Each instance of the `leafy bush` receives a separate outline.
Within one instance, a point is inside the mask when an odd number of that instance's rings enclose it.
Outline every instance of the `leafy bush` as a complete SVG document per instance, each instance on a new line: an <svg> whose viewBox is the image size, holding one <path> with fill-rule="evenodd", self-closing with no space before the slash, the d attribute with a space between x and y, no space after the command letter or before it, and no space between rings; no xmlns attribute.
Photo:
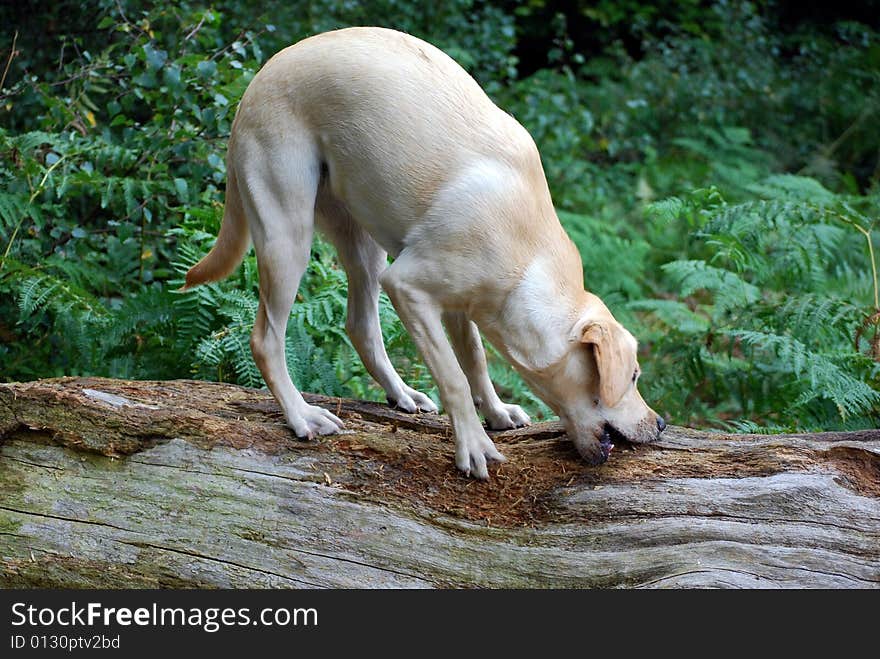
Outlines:
<svg viewBox="0 0 880 659"><path fill-rule="evenodd" d="M221 137L229 134L231 100L241 95L262 56L251 35L226 47L217 47L211 32L220 22L219 14L209 11L188 17L172 31L168 13L160 11L137 22L102 22L101 26L126 36L98 54L85 53L67 66L64 86L29 76L17 83L6 105L11 112L20 98L32 114L32 130L16 134L0 128L0 181L5 192L0 200L0 234L5 238L0 280L0 317L18 320L13 339L2 347L5 377L30 377L74 373L103 373L134 376L184 375L179 368L188 346L177 345L178 353L168 349L175 343L172 297L167 288L178 243L167 227L196 221L217 227L218 185L225 179ZM179 48L172 59L163 47L163 40ZM184 28L189 40L178 37Z"/></svg>

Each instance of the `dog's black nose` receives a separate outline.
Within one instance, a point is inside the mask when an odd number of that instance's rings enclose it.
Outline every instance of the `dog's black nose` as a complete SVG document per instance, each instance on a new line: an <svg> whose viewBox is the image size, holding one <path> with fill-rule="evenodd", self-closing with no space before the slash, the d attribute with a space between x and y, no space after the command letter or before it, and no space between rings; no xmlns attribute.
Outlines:
<svg viewBox="0 0 880 659"><path fill-rule="evenodd" d="M659 416L657 418L657 425L659 432L663 432L665 429L667 425L663 417Z"/></svg>

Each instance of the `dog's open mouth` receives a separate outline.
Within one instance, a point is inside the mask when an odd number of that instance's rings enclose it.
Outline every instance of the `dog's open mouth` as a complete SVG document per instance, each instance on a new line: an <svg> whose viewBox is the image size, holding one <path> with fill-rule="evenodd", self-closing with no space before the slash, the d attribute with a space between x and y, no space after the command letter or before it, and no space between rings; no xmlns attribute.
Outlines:
<svg viewBox="0 0 880 659"><path fill-rule="evenodd" d="M602 435L600 439L600 444L604 460L603 461L608 459L612 450L616 443L627 442L627 438L619 431L610 424L606 422L603 427Z"/></svg>

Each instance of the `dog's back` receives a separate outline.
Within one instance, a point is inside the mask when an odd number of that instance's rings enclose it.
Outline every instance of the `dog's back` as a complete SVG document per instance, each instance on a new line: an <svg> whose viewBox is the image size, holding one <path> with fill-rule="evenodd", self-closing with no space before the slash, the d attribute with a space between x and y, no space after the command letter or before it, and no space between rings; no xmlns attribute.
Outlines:
<svg viewBox="0 0 880 659"><path fill-rule="evenodd" d="M378 242L395 255L445 190L473 187L467 176L478 179L483 193L504 195L523 212L523 202L536 207L527 213L532 223L553 210L537 149L527 130L490 100L473 78L440 49L407 34L380 28L350 28L314 36L286 49L272 58L252 81L240 105L229 150L245 139L272 145L285 138L288 116L295 116L312 138L331 191ZM535 190L544 192L539 201L537 208ZM451 235L451 227L445 227L444 234Z"/></svg>
<svg viewBox="0 0 880 659"><path fill-rule="evenodd" d="M274 55L256 76L241 101L240 120L259 124L277 140L270 114L277 111L292 112L305 119L326 148L345 144L345 154L387 155L400 154L396 159L404 167L425 166L439 172L459 164L461 159L482 153L505 158L518 165L539 155L533 140L517 122L495 105L470 75L441 50L412 36L384 28L347 28L310 37ZM251 99L259 98L259 107L251 107ZM471 153L457 153L466 144ZM278 106L265 107L270 101Z"/></svg>

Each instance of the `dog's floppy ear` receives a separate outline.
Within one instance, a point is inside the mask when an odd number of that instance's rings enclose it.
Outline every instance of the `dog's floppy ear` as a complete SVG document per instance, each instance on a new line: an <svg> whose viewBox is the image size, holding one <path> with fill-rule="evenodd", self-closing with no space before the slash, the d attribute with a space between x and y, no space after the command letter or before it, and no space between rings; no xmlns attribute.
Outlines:
<svg viewBox="0 0 880 659"><path fill-rule="evenodd" d="M599 396L604 407L614 407L627 392L632 381L633 366L627 352L627 344L621 332L617 331L614 323L603 320L594 320L585 323L579 340L593 348L599 374Z"/></svg>

